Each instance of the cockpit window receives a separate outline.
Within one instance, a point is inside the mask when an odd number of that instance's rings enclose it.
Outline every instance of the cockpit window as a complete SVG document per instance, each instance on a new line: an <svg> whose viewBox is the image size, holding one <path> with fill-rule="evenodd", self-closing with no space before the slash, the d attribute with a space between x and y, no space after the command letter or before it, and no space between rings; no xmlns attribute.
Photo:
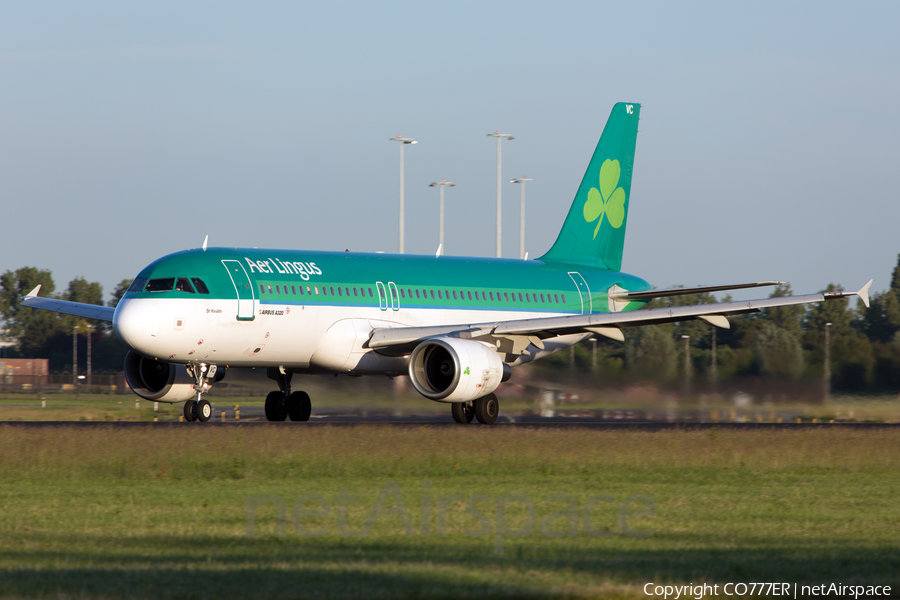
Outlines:
<svg viewBox="0 0 900 600"><path fill-rule="evenodd" d="M197 292L201 294L210 294L209 290L203 281L199 278L193 277L191 280L196 288Z"/></svg>
<svg viewBox="0 0 900 600"><path fill-rule="evenodd" d="M144 291L151 292L167 292L172 291L175 283L175 278L161 278L157 279L150 279Z"/></svg>
<svg viewBox="0 0 900 600"><path fill-rule="evenodd" d="M192 294L196 293L187 277L181 277L177 279L175 290L185 292Z"/></svg>
<svg viewBox="0 0 900 600"><path fill-rule="evenodd" d="M144 286L147 282L147 278L136 278L132 283L126 292L141 292Z"/></svg>

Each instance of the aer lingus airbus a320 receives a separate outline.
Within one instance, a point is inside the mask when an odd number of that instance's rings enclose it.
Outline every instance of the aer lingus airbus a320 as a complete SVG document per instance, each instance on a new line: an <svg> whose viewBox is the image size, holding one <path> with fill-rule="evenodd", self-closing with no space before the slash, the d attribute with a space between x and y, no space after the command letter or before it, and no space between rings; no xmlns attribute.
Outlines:
<svg viewBox="0 0 900 600"><path fill-rule="evenodd" d="M870 282L857 292L822 293L747 301L640 310L651 298L773 285L777 282L654 290L646 281L621 271L640 104L615 104L556 242L546 254L534 260L524 260L263 249L200 248L164 256L142 269L115 309L38 297L39 287L24 298L23 305L112 322L117 337L131 348L125 362L125 377L132 390L142 398L164 402L183 402L186 421L208 421L212 407L203 397L230 367L264 367L280 389L267 395L264 412L270 421L308 421L312 410L308 394L291 390L292 374L323 373L408 375L417 391L430 400L449 403L456 422L494 423L500 407L494 391L510 377L512 368L564 349L595 334L623 341L623 328L700 318L716 327L728 327L728 316L754 312L769 307L808 303L856 295L867 305Z"/></svg>

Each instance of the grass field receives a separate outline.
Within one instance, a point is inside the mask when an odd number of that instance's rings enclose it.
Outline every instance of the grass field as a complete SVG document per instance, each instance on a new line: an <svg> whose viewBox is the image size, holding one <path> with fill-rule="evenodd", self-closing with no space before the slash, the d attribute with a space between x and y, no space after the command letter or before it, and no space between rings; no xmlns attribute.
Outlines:
<svg viewBox="0 0 900 600"><path fill-rule="evenodd" d="M825 428L804 430L604 432L580 428L542 429L390 426L205 428L162 425L145 429L0 426L0 596L70 598L272 598L643 597L643 584L754 581L876 583L900 586L900 431ZM248 535L248 510L261 496L284 501L287 525L279 536L278 505L264 501L255 510L253 536ZM296 523L322 536L297 533ZM356 495L356 502L341 502L341 495ZM583 509L593 504L587 524Z"/></svg>

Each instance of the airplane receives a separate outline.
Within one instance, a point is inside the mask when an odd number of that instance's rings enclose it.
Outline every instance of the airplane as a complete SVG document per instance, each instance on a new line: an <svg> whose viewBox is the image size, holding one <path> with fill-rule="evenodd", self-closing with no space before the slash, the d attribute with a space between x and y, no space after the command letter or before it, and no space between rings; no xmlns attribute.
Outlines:
<svg viewBox="0 0 900 600"><path fill-rule="evenodd" d="M776 285L778 281L656 290L645 280L621 271L640 104L615 103L555 244L541 257L531 260L418 255L245 248L199 248L166 255L142 269L115 308L39 297L40 285L22 299L24 306L112 322L115 335L129 347L124 366L126 382L140 398L167 403L184 402L184 420L206 422L213 412L205 396L230 368L263 367L279 387L265 398L265 417L270 421L308 421L312 412L310 395L290 388L293 374L408 375L415 389L427 399L450 404L452 418L459 423L494 424L499 414L498 386L510 378L512 368L547 356L596 335L624 342L623 328L700 319L719 329L729 327L728 317L776 307L858 296L867 307L871 280L857 292L836 292L667 308L643 308L652 298Z"/></svg>

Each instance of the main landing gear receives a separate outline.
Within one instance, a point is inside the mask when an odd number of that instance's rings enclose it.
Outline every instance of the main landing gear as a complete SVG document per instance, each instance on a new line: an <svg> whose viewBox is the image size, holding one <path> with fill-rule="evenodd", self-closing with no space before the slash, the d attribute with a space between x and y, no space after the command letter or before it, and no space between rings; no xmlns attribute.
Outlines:
<svg viewBox="0 0 900 600"><path fill-rule="evenodd" d="M290 383L292 374L281 368L269 368L266 375L278 383L280 390L271 392L267 395L265 402L265 415L268 421L285 421L289 416L291 421L308 421L311 414L311 401L309 395L304 391L291 392Z"/></svg>
<svg viewBox="0 0 900 600"><path fill-rule="evenodd" d="M484 424L488 425L492 424L496 421L499 414L499 402L496 395L492 393L488 395L471 402L463 402L451 404L451 413L455 422L460 423L471 423L473 418L477 418L478 422Z"/></svg>
<svg viewBox="0 0 900 600"><path fill-rule="evenodd" d="M211 385L210 381L216 382L217 366L203 363L199 365L187 365L187 372L194 377L196 381L194 388L196 392L196 398L185 402L184 409L184 420L187 422L207 422L211 419L212 413L212 408L210 402L202 398L203 394L209 391Z"/></svg>

